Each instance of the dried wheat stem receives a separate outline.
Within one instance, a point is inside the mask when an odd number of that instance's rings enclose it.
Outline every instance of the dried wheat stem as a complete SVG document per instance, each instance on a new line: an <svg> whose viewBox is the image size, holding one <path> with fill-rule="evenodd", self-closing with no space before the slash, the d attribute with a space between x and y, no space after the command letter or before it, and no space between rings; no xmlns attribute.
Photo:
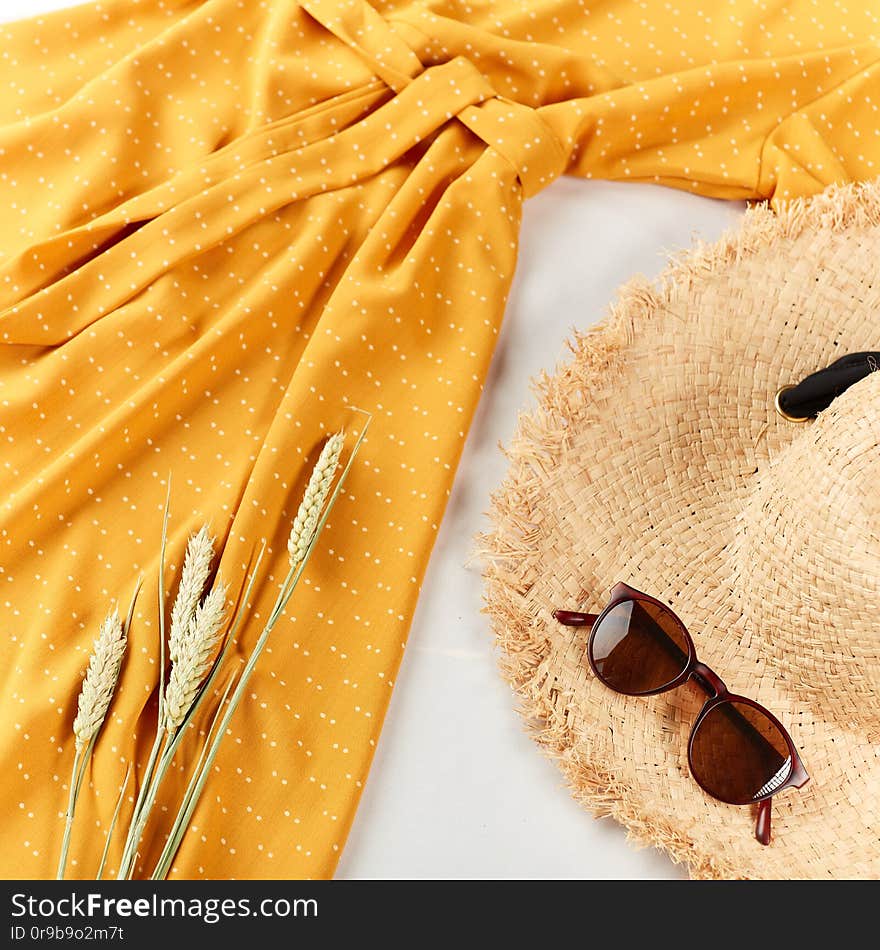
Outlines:
<svg viewBox="0 0 880 950"><path fill-rule="evenodd" d="M177 644L177 653L172 665L165 696L164 727L168 733L173 733L183 722L203 680L209 672L223 632L226 615L227 586L218 580L202 604L198 605L184 633Z"/></svg>
<svg viewBox="0 0 880 950"><path fill-rule="evenodd" d="M328 439L323 448L309 479L303 498L294 520L288 542L288 548L291 564L295 565L302 561L314 536L318 521L331 487L338 465L344 441L344 432L337 432Z"/></svg>
<svg viewBox="0 0 880 950"><path fill-rule="evenodd" d="M107 832L106 840L95 879L100 881L103 875L114 831L117 824L121 807L124 800L129 778L131 773L131 763L129 763L126 770L122 785L119 792L115 808Z"/></svg>

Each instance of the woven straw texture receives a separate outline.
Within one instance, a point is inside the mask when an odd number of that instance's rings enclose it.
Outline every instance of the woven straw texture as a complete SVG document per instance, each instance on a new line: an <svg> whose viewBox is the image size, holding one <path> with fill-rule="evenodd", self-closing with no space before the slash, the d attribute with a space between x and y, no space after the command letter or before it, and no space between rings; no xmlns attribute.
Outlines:
<svg viewBox="0 0 880 950"><path fill-rule="evenodd" d="M772 409L775 391L849 352L880 348L880 184L836 187L775 213L762 206L751 209L738 232L672 262L657 285L636 280L623 289L605 324L572 339L572 360L536 383L538 408L522 416L508 453L511 467L490 508L492 528L479 542L485 565L487 609L508 677L536 740L559 763L574 795L598 815L610 815L626 825L633 840L662 847L697 878L880 878L880 498L880 372L855 385L814 422L798 425L781 420ZM686 753L688 736L705 696L690 684L654 698L631 698L614 694L593 678L584 655L589 629L562 627L550 616L554 606L598 612L619 579L668 602L689 627L700 658L719 673L733 692L755 698L782 719L801 752L812 782L774 798L773 842L764 848L754 838L755 809L721 804L704 794L689 774Z"/></svg>

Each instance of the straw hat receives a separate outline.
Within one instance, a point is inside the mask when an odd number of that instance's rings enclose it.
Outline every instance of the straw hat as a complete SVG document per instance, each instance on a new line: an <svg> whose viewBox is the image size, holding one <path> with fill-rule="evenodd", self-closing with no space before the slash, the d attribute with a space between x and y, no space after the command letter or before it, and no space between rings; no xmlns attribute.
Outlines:
<svg viewBox="0 0 880 950"><path fill-rule="evenodd" d="M509 453L511 469L492 501L492 531L484 537L487 611L501 649L503 666L538 743L558 762L575 796L597 813L619 819L638 842L659 846L699 878L880 878L880 371L853 385L814 421L794 425L773 410L776 391L850 352L880 349L880 184L838 187L775 213L763 206L750 210L739 232L673 262L657 285L635 282L624 288L606 323L573 339L571 362L537 383L538 408L522 417ZM699 657L722 676L731 690L755 699L777 715L792 735L813 780L774 798L773 842L766 848L754 840L754 809L723 804L704 794L687 770L687 739L705 696L689 684L653 698L631 698L611 692L591 675L585 653L590 628L562 627L550 614L558 606L598 613L616 581L624 581L670 604L693 634Z"/></svg>

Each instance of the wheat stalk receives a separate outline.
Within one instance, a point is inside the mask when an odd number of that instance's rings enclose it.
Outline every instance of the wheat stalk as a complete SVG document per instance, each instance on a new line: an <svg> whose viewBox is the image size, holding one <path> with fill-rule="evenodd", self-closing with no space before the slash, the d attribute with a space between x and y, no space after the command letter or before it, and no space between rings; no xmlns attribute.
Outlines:
<svg viewBox="0 0 880 950"><path fill-rule="evenodd" d="M203 680L211 669L213 659L222 636L226 614L227 586L218 581L202 603L198 605L185 631L176 645L176 654L171 651L172 665L165 696L164 729L172 734L183 722Z"/></svg>
<svg viewBox="0 0 880 950"><path fill-rule="evenodd" d="M288 541L288 550L292 567L302 561L314 537L319 518L330 490L338 465L344 441L344 432L337 432L328 439L321 452L310 477L292 526Z"/></svg>
<svg viewBox="0 0 880 950"><path fill-rule="evenodd" d="M169 658L172 663L176 663L179 657L181 644L194 617L205 589L214 555L214 539L210 537L207 526L203 526L198 532L192 534L188 542L176 598L172 607L169 640Z"/></svg>
<svg viewBox="0 0 880 950"><path fill-rule="evenodd" d="M118 820L122 804L125 798L128 782L131 772L131 763L129 763L126 770L122 785L119 791L115 808L108 828L104 847L95 879L100 880L103 875L112 839Z"/></svg>
<svg viewBox="0 0 880 950"><path fill-rule="evenodd" d="M163 518L158 588L160 641L159 710L155 737L128 826L117 878L130 879L136 869L143 833L176 750L203 701L217 693L210 690L249 606L265 548L265 540L253 568L247 571L241 601L235 608L225 646L220 647L227 624L227 586L219 578L205 596L214 556L214 543L206 526L190 536L170 617L170 633L165 641L165 551L170 504L170 477ZM222 695L165 845L151 876L163 879L168 873L212 768L230 721L245 694L248 682L273 630L284 613L364 439L371 416L367 418L338 480L336 476L344 443L343 431L330 436L318 455L288 537L289 569L278 591L277 599L239 675L231 677ZM76 742L69 804L58 877L63 878L75 805L91 753L107 712L118 680L140 581L124 625L115 610L102 623L84 679L73 726ZM128 785L131 765L120 788L97 876L102 876ZM165 647L171 660L167 683L165 677Z"/></svg>

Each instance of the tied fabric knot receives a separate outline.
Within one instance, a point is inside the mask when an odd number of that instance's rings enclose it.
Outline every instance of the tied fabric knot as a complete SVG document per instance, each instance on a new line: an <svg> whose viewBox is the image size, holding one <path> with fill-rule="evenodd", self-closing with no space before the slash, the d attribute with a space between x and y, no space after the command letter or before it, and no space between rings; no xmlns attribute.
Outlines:
<svg viewBox="0 0 880 950"><path fill-rule="evenodd" d="M445 119L448 112L508 161L521 183L525 197L532 197L565 172L569 161L568 150L535 108L499 95L471 61L460 55L443 64L426 67L414 51L388 21L365 0L300 0L300 5L309 15L361 57L378 77L396 93L420 83L428 84L435 73L442 71L448 88L454 88L455 102L437 96L438 84L426 90L425 100Z"/></svg>

